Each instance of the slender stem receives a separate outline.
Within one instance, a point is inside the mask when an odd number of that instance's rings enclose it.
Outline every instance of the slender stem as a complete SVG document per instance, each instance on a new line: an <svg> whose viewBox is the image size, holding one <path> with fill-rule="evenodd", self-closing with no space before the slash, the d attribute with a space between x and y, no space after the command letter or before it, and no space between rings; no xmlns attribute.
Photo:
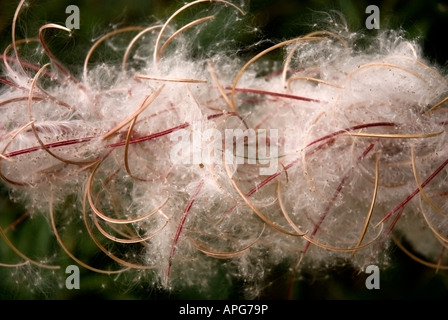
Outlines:
<svg viewBox="0 0 448 320"><path fill-rule="evenodd" d="M183 227L188 214L194 202L202 187L205 181L201 180L187 204L184 210L178 225L172 244L169 257L168 266L166 270L166 282L168 282L168 280L170 273L172 264L172 260L176 250L178 241Z"/></svg>
<svg viewBox="0 0 448 320"><path fill-rule="evenodd" d="M393 215L404 208L407 204L408 202L412 200L414 196L418 194L420 192L420 188L417 188L410 194L401 202L384 216L377 225L378 225L384 222L388 219ZM421 185L422 190L435 176L437 176L448 164L448 157L430 176L426 178L424 182ZM393 225L391 225L391 227L389 231L391 231L393 227Z"/></svg>

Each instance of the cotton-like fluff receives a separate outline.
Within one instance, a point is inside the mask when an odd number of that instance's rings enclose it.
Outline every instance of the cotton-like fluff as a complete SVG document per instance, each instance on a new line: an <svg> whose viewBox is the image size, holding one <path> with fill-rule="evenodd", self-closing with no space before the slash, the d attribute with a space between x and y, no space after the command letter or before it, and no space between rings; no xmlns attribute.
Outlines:
<svg viewBox="0 0 448 320"><path fill-rule="evenodd" d="M173 18L187 8L206 1L196 1L184 6L164 23L135 30L135 37L123 48L123 63L91 65L89 59L96 47L121 34L117 30L99 39L88 54L80 76L71 75L51 54L42 36L38 42L51 63L44 65L28 65L16 54L25 43L19 39L5 52L0 107L0 172L14 199L25 203L33 215L40 213L48 216L55 240L76 263L93 271L126 273L133 268L149 275L151 285L173 289L193 286L206 293L219 273L229 285L237 280L243 283L248 297L256 297L276 266L286 264L288 272L298 276L304 267L319 269L342 263L362 270L369 264L388 265L388 247L392 240L413 258L431 267L444 269L448 261L444 249L447 245L447 201L446 96L448 85L445 76L423 58L417 43L406 39L401 32L387 31L368 39L339 26L333 30L315 32L276 44L248 59L217 50L208 55L194 55L190 37L207 30L206 24L212 17L199 18L186 27L174 26ZM74 220L83 220L83 241L89 239L113 262L106 267L88 264L71 252L64 241L76 241L78 236L67 231ZM236 16L245 14L240 8L224 1L214 1ZM44 265L22 254L22 259L29 264ZM281 53L282 58L275 61L273 53ZM131 282L142 280L140 272Z"/></svg>

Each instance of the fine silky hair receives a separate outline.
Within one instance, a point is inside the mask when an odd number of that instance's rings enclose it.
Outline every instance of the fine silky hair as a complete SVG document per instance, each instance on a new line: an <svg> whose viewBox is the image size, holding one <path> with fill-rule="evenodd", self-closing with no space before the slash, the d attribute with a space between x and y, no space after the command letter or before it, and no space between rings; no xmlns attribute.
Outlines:
<svg viewBox="0 0 448 320"><path fill-rule="evenodd" d="M239 27L246 8L242 5L222 0L188 2L163 21L151 25L119 27L93 41L78 69L65 66L49 47L49 34L70 34L74 31L61 24L46 23L30 38L18 38L15 31L26 1L20 1L13 18L11 43L1 52L2 72L0 79L0 176L12 199L25 205L27 217L43 215L48 223L49 237L76 266L94 272L117 276L129 274L128 283L142 283L169 291L192 286L207 293L219 270L226 282L239 282L248 298L257 297L268 284L270 273L280 264L293 282L303 270L324 270L335 265L347 265L362 272L369 265L389 267L392 243L413 259L437 272L448 269L448 214L447 79L443 71L424 58L420 45L399 30L380 30L374 35L349 30L341 15L326 14L325 29L318 27L309 33L270 44L248 57L223 30L249 32L251 26ZM0 227L1 239L16 256L15 261L0 260L1 266L17 270L28 268L59 270L57 249L38 257L19 249L10 239L15 230L4 225ZM218 28L225 39L217 39L204 50L196 41L212 27L215 19L227 22ZM93 61L98 49L105 46L122 58L118 61ZM88 241L95 249L93 255L105 258L88 260L80 246ZM189 22L175 20L192 9L198 14Z"/></svg>

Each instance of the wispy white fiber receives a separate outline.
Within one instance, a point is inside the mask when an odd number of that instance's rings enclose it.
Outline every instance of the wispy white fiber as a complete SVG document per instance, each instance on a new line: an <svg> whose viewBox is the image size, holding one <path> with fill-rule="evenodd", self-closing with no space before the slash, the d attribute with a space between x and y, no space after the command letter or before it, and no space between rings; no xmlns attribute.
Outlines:
<svg viewBox="0 0 448 320"><path fill-rule="evenodd" d="M47 52L48 65L39 65L35 56L16 56L13 47L3 56L2 88L0 99L0 174L15 199L28 205L31 215L42 214L47 217L56 242L70 251L69 242L92 239L99 252L110 258L115 271L134 269L150 274L155 285L167 288L194 286L207 290L218 269L224 268L229 280L239 278L246 284L248 297L256 296L274 267L282 263L289 265L289 272L299 274L303 267L322 267L343 262L361 270L368 264L388 265L390 244L394 241L414 258L434 269L448 269L447 170L448 166L446 97L448 89L446 76L423 57L418 43L408 39L400 32L384 31L366 41L366 35L348 31L344 26L315 32L276 44L250 58L228 53L225 45L209 54L199 54L191 43L214 22L210 19L199 20L184 29L169 19L143 33L144 28L111 35L111 39L133 34L132 47L118 47L128 54L121 64L87 63L79 74L71 75ZM202 136L206 131L224 134L229 130L265 130L269 161L275 161L277 172L267 175L260 174L261 161L192 163L194 148L199 146L201 152L213 150L213 137ZM243 11L220 0L203 17L226 12L236 24ZM203 138L176 162L172 161L173 150L182 138L192 143L196 134ZM93 271L103 271L99 265L90 265L74 255L74 262ZM233 143L243 143L246 149L259 147L241 138ZM85 221L74 231L69 226L75 219ZM27 45L16 38L13 46L20 48ZM20 259L35 264L34 260L24 255ZM278 141L267 133L278 132ZM45 37L36 44L45 47Z"/></svg>

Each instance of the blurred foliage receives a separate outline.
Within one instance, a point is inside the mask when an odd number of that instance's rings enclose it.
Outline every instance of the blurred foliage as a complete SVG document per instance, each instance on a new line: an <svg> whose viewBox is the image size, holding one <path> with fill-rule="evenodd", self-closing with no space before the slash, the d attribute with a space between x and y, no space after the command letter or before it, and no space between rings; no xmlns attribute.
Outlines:
<svg viewBox="0 0 448 320"><path fill-rule="evenodd" d="M448 60L447 43L440 38L440 31L445 29L448 16L448 5L441 1L395 0L374 1L316 0L240 0L247 13L245 20L245 25L260 29L257 33L244 33L247 37L240 40L242 45L249 45L260 39L282 40L302 35L310 31L312 26L321 22L323 12L339 11L346 19L348 25L353 31L370 32L378 32L374 29L369 31L365 27L365 19L369 16L365 12L367 5L376 4L380 10L380 28L405 29L409 38L419 38L427 56L435 62L445 65ZM72 3L81 9L81 28L70 38L60 32L54 37L61 37L63 59L82 59L79 49L87 50L91 44L92 39L96 39L112 29L131 25L140 25L145 26L166 19L186 2L175 0L92 1L84 0L31 0L23 11L17 25L17 38L37 35L40 26L50 22L64 25L66 17L65 8ZM2 49L11 42L11 23L18 1L0 0L0 44ZM188 19L183 12L184 19Z"/></svg>
<svg viewBox="0 0 448 320"><path fill-rule="evenodd" d="M247 33L246 37L238 38L238 44L244 46L263 39L276 41L298 36L310 31L313 25L320 22L320 12L339 11L344 15L350 28L368 33L378 31L366 29L364 23L367 16L364 9L371 4L376 4L380 9L380 28L404 28L409 38L418 38L427 57L433 62L445 67L448 60L447 42L440 38L441 31L445 30L448 19L448 6L438 1L404 1L392 0L375 2L371 1L281 0L248 0L245 9L249 13L245 18L248 25L258 28L258 32ZM127 1L119 0L97 1L81 0L75 1L57 0L35 1L29 1L17 25L17 37L36 36L40 26L49 22L64 24L67 16L64 9L71 4L76 4L81 10L81 28L70 37L57 31L51 38L52 48L64 63L76 65L83 59L92 41L113 28L131 25L148 25L166 18L184 3L177 0L137 0ZM438 273L414 262L399 250L392 248L394 255L392 269L381 271L381 290L369 290L365 288L366 274L357 274L349 268L328 269L325 276L316 278L312 273L306 274L294 283L293 299L429 299L448 298L448 278L445 272ZM67 290L64 285L66 275L63 268L59 270L36 270L32 268L19 268L21 275L11 276L11 269L0 267L0 299L197 299L206 298L197 292L189 291L166 293L153 288L144 280L129 287L120 284L137 275L119 276L110 276L81 271L81 290ZM46 216L26 217L26 208L18 204L11 203L5 187L0 189L0 225L5 228L25 214L26 225L19 223L14 230L7 230L11 240L19 249L33 257L42 257L47 250L58 255L54 262L63 266L74 263L54 243ZM2 51L11 41L11 23L18 1L0 0L0 47ZM273 285L260 297L264 299L288 299L289 278L282 278L282 265L272 275ZM239 299L243 297L237 282L231 287L224 287L218 269L213 299ZM20 263L18 256L8 248L2 239L0 243L0 263ZM93 248L91 242L80 249L87 257ZM55 290L52 282L59 282Z"/></svg>

